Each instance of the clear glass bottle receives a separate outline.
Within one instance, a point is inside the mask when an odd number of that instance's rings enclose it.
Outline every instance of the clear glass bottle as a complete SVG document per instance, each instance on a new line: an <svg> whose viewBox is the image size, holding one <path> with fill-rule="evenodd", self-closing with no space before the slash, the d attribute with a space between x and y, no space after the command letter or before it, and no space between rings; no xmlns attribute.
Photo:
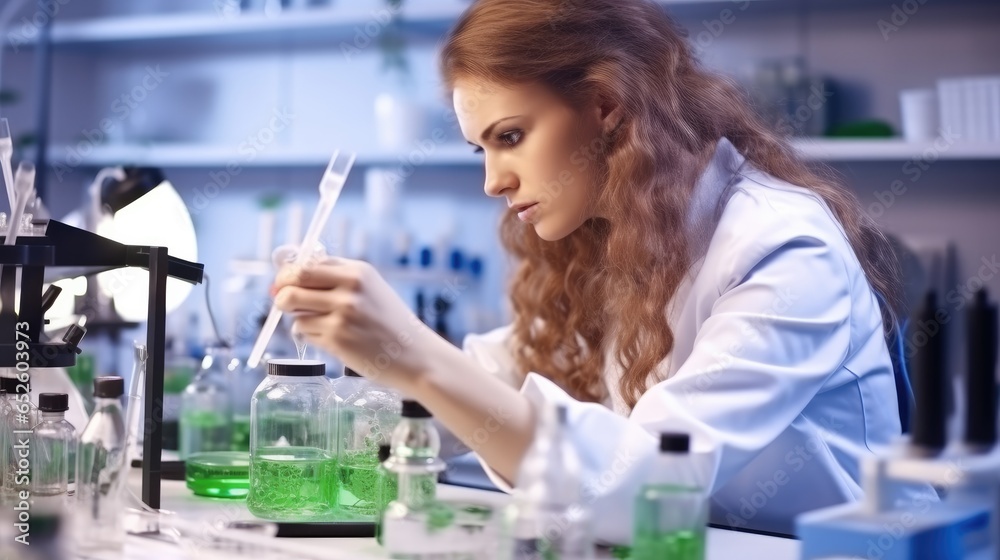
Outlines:
<svg viewBox="0 0 1000 560"><path fill-rule="evenodd" d="M93 550L121 550L124 543L123 509L120 502L119 489L125 482L122 477L128 475L124 461L126 450L126 436L125 421L120 401L124 391L124 380L120 377L97 377L94 381L95 410L80 437L76 475L76 548L82 551Z"/></svg>
<svg viewBox="0 0 1000 560"><path fill-rule="evenodd" d="M180 458L185 459L197 453L220 451L229 451L232 446L232 398L229 384L231 371L238 366L238 362L234 360L228 347L214 347L209 349L202 361L201 369L184 391L181 402L180 427Z"/></svg>
<svg viewBox="0 0 1000 560"><path fill-rule="evenodd" d="M480 504L439 501L436 496L437 477L446 466L438 456L440 449L440 438L428 411L416 402L404 400L402 406L402 418L392 435L391 455L384 465L386 469L397 477L397 498L389 503L382 516L379 538L390 558L413 560L435 560L441 558L452 558L466 560L494 560L497 548L497 533L491 508Z"/></svg>
<svg viewBox="0 0 1000 560"><path fill-rule="evenodd" d="M6 502L17 496L20 491L30 489L30 478L18 465L18 439L27 436L38 419L37 408L30 400L30 384L22 382L16 378L17 371L12 368L5 368L0 377L0 393L3 399L3 438L4 455L2 483L0 490L0 502Z"/></svg>
<svg viewBox="0 0 1000 560"><path fill-rule="evenodd" d="M707 494L702 488L675 479L676 473L691 472L691 468L679 468L683 462L689 461L689 435L681 433L663 433L660 437L660 455L651 479L642 487L635 501L634 534L631 558L638 560L651 560L665 558L681 560L703 560L709 509Z"/></svg>
<svg viewBox="0 0 1000 560"><path fill-rule="evenodd" d="M318 361L290 359L275 359L268 362L268 378L261 383L251 399L250 483L246 507L257 517L279 521L305 521L320 520L332 514L336 493L336 459L329 448L329 414L327 407L332 390L325 378L325 365Z"/></svg>
<svg viewBox="0 0 1000 560"><path fill-rule="evenodd" d="M335 445L339 477L338 511L345 515L374 520L379 512L374 483L376 470L379 464L378 447L389 440L400 418L400 401L397 394L364 378L349 368L345 368L344 376L334 381L332 401L336 401L337 418L335 422L337 431Z"/></svg>
<svg viewBox="0 0 1000 560"><path fill-rule="evenodd" d="M70 493L70 464L76 461L76 438L74 426L65 419L65 413L68 409L68 395L63 393L41 393L38 398L39 421L32 430L32 452L33 458L31 486L33 495L42 496L51 496L64 495Z"/></svg>
<svg viewBox="0 0 1000 560"><path fill-rule="evenodd" d="M594 559L595 547L588 513L581 503L580 460L567 435L568 411L564 405L558 405L540 410L540 423L532 443L520 467L513 499L505 514L504 552L499 557L517 560L532 560L544 558L571 558L585 560Z"/></svg>

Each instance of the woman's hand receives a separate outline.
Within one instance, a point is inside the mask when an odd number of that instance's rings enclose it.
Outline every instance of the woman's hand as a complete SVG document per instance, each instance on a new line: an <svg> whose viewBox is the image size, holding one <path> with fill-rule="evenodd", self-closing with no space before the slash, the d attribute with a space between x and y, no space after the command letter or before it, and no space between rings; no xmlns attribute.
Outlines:
<svg viewBox="0 0 1000 560"><path fill-rule="evenodd" d="M436 345L448 344L419 320L371 265L364 262L335 257L327 257L307 266L286 265L278 273L272 291L278 308L295 316L295 328L308 342L339 358L348 366L369 378L404 391L415 383L421 373L429 369L425 359Z"/></svg>

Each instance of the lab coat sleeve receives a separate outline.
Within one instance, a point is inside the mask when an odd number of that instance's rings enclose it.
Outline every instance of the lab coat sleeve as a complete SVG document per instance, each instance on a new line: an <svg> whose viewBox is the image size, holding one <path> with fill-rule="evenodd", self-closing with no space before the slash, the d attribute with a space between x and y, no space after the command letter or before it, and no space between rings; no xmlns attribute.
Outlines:
<svg viewBox="0 0 1000 560"><path fill-rule="evenodd" d="M463 342L463 351L475 359L486 373L496 376L516 389L520 384L520 379L510 346L512 326L508 325L482 334L471 334L466 336ZM472 451L457 436L453 434L440 422L435 422L441 437L441 459L449 460Z"/></svg>
<svg viewBox="0 0 1000 560"><path fill-rule="evenodd" d="M554 384L533 372L525 381L521 391L537 406L565 403L569 408L570 435L581 457L584 506L598 519L594 526L598 539L616 544L631 541L633 499L650 474L657 454L657 433L680 430L692 435L692 461L689 471L669 473L673 480L698 484L715 492L785 430L844 361L849 351L850 297L847 269L837 249L816 238L807 236L791 239L770 249L758 247L758 256L748 256L742 272L735 263L731 280L719 281L720 293L698 332L691 355L670 378L653 386L642 396L627 419L597 404L576 402ZM494 483L508 491L510 487L485 465Z"/></svg>

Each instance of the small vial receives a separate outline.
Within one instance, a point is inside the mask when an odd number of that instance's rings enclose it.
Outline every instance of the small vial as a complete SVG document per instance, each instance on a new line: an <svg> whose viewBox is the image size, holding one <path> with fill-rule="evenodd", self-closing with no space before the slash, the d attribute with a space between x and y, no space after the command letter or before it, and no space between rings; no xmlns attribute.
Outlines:
<svg viewBox="0 0 1000 560"><path fill-rule="evenodd" d="M65 413L68 409L68 395L61 393L44 393L39 395L39 422L33 429L31 450L34 458L31 482L32 494L40 496L55 496L68 494L70 490L70 464L76 461L76 445L75 428L65 418Z"/></svg>
<svg viewBox="0 0 1000 560"><path fill-rule="evenodd" d="M98 377L94 381L95 410L81 436L77 458L76 497L77 509L76 544L78 551L122 550L124 543L123 507L120 502L118 492L121 477L125 476L126 429L120 399L124 393L124 380L120 377Z"/></svg>
<svg viewBox="0 0 1000 560"><path fill-rule="evenodd" d="M689 461L689 438L688 434L663 433L660 439L660 456L652 479L642 487L635 501L634 532L632 558L636 560L649 560L667 558L679 560L704 560L706 526L708 521L708 499L704 489L679 481L669 479L672 474L680 472L690 472L690 469L678 468L681 463Z"/></svg>

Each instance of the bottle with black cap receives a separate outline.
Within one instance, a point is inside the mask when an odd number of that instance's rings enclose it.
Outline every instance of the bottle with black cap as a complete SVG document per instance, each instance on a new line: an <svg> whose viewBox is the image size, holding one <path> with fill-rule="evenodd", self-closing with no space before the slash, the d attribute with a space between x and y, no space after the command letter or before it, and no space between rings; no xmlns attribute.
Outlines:
<svg viewBox="0 0 1000 560"><path fill-rule="evenodd" d="M125 391L122 377L95 377L94 384L95 410L80 437L76 474L77 530L76 546L79 551L122 551L125 536L122 507L116 492L119 478L127 475L124 458L126 453L126 428L120 400Z"/></svg>
<svg viewBox="0 0 1000 560"><path fill-rule="evenodd" d="M632 558L640 560L667 558L682 560L700 560L704 559L705 537L709 511L707 493L693 481L685 478L685 473L697 472L690 463L690 439L687 433L661 433L659 444L660 454L654 464L650 478L642 487L635 501Z"/></svg>
<svg viewBox="0 0 1000 560"><path fill-rule="evenodd" d="M431 413L418 402L413 400L403 400L401 418L392 434L390 455L384 466L398 477L397 498L388 504L382 518L383 544L391 557L415 557L419 554L455 552L455 539L442 534L435 536L426 528L433 528L439 533L445 533L431 521L431 510L435 507L437 475L445 469L445 462L439 458L440 448L440 436L432 421Z"/></svg>
<svg viewBox="0 0 1000 560"><path fill-rule="evenodd" d="M328 408L336 411L331 427L336 429L336 436L330 445L336 449L340 487L337 508L353 517L375 520L381 511L376 498L374 480L379 465L378 446L390 439L393 430L399 421L401 406L399 396L393 391L363 377L350 368L345 368L344 375L333 382L333 394Z"/></svg>
<svg viewBox="0 0 1000 560"><path fill-rule="evenodd" d="M34 459L31 476L31 491L33 495L44 496L64 495L70 493L70 477L71 469L69 465L76 462L76 442L75 427L65 419L65 413L69 408L68 395L63 393L43 393L38 396L39 422L33 429L31 439Z"/></svg>
<svg viewBox="0 0 1000 560"><path fill-rule="evenodd" d="M329 414L327 407L332 389L325 377L325 363L316 360L272 359L267 364L268 376L258 387L251 400L251 428L248 509L257 517L278 521L318 521L328 517L332 512L336 497L336 459L329 448Z"/></svg>

